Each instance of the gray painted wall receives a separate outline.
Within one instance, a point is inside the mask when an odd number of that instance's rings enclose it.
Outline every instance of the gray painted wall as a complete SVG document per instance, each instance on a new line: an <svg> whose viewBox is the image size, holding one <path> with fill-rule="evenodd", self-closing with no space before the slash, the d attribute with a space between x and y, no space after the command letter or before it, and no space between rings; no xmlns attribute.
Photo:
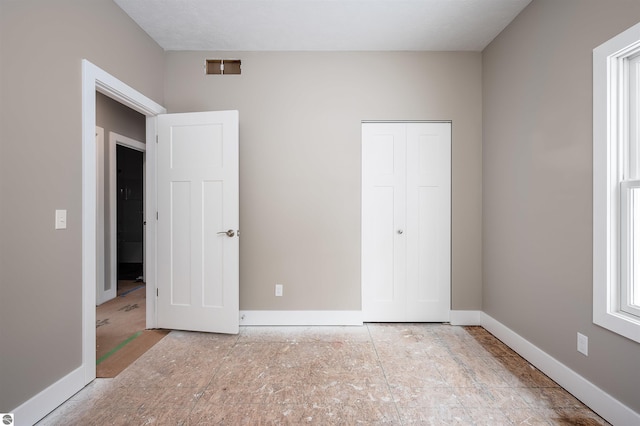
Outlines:
<svg viewBox="0 0 640 426"><path fill-rule="evenodd" d="M483 310L639 413L640 345L594 325L592 321L592 49L640 20L640 3L636 0L535 0L483 51L483 133ZM585 357L576 351L576 332L589 336L589 356Z"/></svg>
<svg viewBox="0 0 640 426"><path fill-rule="evenodd" d="M164 52L110 0L35 0L13 1L0 0L0 38L1 42L0 89L0 314L0 412L6 412L18 406L81 365L82 359L81 307L81 60L85 58L157 101L163 103L163 70ZM68 209L68 230L54 230L54 209Z"/></svg>
<svg viewBox="0 0 640 426"><path fill-rule="evenodd" d="M240 251L240 307L244 310L360 310L360 288L361 120L453 120L452 304L454 309L481 309L481 55L472 52L408 53L328 53L166 52L165 105L170 112L235 109L240 110L240 228L242 232ZM205 76L202 68L206 58L237 58L242 60L242 76ZM284 297L274 297L275 283L284 284Z"/></svg>
<svg viewBox="0 0 640 426"><path fill-rule="evenodd" d="M97 125L104 128L105 134L105 143L108 142L108 136L109 132L114 132L144 143L146 138L146 131L145 116L127 107L100 93L96 93L96 121Z"/></svg>
<svg viewBox="0 0 640 426"><path fill-rule="evenodd" d="M0 1L0 342L0 413L14 408L81 365L81 143L80 60L85 57L125 82L175 112L219 109L241 110L241 224L242 228L241 309L358 309L360 301L360 121L380 119L453 119L453 309L482 309L635 410L640 411L638 395L640 345L591 324L591 49L640 20L640 4L635 0L535 0L482 54L472 53L230 53L216 54L164 52L110 0ZM243 76L206 77L201 74L204 57L240 57L243 61ZM53 211L58 208L68 208L69 230L53 231ZM576 330L590 336L589 358L575 352ZM274 282L284 283L286 298L273 298ZM481 119L484 127L484 146L480 145Z"/></svg>
<svg viewBox="0 0 640 426"><path fill-rule="evenodd" d="M104 163L104 174L103 178L104 186L104 228L105 242L104 246L105 260L105 288L109 288L110 272L110 242L109 238L111 230L110 223L111 219L109 203L111 189L109 179L110 158L109 157L109 132L113 132L144 143L146 138L146 120L145 116L127 107L100 93L96 93L96 124L104 129L104 151L103 155Z"/></svg>

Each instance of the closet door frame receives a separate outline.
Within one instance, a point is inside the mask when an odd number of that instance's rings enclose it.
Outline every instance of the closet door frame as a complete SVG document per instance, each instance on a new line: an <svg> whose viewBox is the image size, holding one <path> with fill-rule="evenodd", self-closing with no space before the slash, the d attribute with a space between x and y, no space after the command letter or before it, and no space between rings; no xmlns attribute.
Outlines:
<svg viewBox="0 0 640 426"><path fill-rule="evenodd" d="M362 121L362 226L361 233L362 312L364 321L413 322L449 322L451 299L451 121Z"/></svg>

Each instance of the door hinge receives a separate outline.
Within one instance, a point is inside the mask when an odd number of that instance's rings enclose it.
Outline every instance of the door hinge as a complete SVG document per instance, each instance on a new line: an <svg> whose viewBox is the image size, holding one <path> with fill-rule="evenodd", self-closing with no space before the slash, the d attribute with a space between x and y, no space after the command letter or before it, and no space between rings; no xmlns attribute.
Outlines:
<svg viewBox="0 0 640 426"><path fill-rule="evenodd" d="M156 220L159 220L159 215L157 211L156 214Z"/></svg>
<svg viewBox="0 0 640 426"><path fill-rule="evenodd" d="M158 143L159 137L160 136L156 135L156 143Z"/></svg>
<svg viewBox="0 0 640 426"><path fill-rule="evenodd" d="M159 289L156 289L157 291L156 297L157 296L158 298L159 294Z"/></svg>

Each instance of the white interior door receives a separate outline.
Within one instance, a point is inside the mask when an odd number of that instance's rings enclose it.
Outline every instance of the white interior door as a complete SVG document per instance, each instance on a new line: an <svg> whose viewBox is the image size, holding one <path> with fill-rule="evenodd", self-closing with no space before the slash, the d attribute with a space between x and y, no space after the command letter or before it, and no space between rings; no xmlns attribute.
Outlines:
<svg viewBox="0 0 640 426"><path fill-rule="evenodd" d="M405 232L406 225L404 212L406 203L405 165L406 157L406 126L389 123L364 123L362 127L362 310L364 321L403 321L407 296L405 259L406 255Z"/></svg>
<svg viewBox="0 0 640 426"><path fill-rule="evenodd" d="M406 211L407 229L406 236L407 286L408 292L407 321L448 322L450 318L451 298L451 123L408 123L407 128L407 155L406 172L407 198Z"/></svg>
<svg viewBox="0 0 640 426"><path fill-rule="evenodd" d="M239 214L238 111L222 111L163 115L158 116L158 146L157 153L158 228L157 327L162 328L238 334L239 328Z"/></svg>
<svg viewBox="0 0 640 426"><path fill-rule="evenodd" d="M110 281L106 279L106 275L105 226L105 190L104 167L105 161L104 150L104 129L100 127L96 126L96 197L97 201L96 208L96 305L100 305L103 303L116 297L116 287L112 286Z"/></svg>
<svg viewBox="0 0 640 426"><path fill-rule="evenodd" d="M441 322L450 320L450 282L451 178L451 123L362 123L362 308L364 321L415 322Z"/></svg>

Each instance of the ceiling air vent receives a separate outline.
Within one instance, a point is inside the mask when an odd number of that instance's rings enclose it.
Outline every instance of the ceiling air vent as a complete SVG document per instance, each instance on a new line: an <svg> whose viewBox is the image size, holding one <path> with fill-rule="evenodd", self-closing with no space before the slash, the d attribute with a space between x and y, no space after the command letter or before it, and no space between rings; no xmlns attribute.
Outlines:
<svg viewBox="0 0 640 426"><path fill-rule="evenodd" d="M205 69L207 75L214 75L241 74L241 60L229 59L206 59L206 65Z"/></svg>

